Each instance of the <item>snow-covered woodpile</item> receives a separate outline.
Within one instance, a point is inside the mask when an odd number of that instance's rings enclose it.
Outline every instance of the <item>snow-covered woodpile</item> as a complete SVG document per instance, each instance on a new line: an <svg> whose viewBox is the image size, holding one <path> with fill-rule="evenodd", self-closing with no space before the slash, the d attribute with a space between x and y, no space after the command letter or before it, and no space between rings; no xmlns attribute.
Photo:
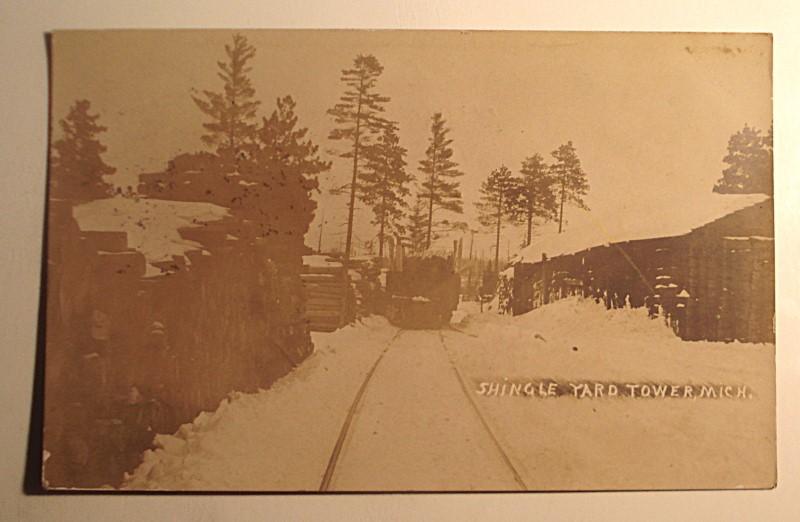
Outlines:
<svg viewBox="0 0 800 522"><path fill-rule="evenodd" d="M583 231L546 238L523 251L514 264L512 311L516 315L571 295L591 297L611 308L647 306L652 316L664 316L682 339L693 340L769 342L774 341L774 264L772 199L759 195L744 196L716 196L715 204L703 209L700 216L690 216L668 222L639 225L623 224L619 230L604 229L602 234Z"/></svg>
<svg viewBox="0 0 800 522"><path fill-rule="evenodd" d="M237 240L226 226L226 210L207 203L175 202L143 199L109 198L74 207L67 201L51 200L48 257L48 285L54 290L47 302L47 411L49 432L45 434L45 446L52 456L48 468L50 484L59 484L59 473L87 487L118 484L153 438L151 428L168 433L194 418L200 410L213 410L231 390L255 391L266 387L304 360L313 349L304 314L300 255L292 262L284 248L261 241Z"/></svg>

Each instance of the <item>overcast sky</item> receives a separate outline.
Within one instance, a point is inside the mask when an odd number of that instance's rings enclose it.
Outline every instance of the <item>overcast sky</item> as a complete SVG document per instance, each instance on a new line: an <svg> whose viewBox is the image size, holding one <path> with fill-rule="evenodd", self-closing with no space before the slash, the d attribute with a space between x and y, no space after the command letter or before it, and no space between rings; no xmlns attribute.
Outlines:
<svg viewBox="0 0 800 522"><path fill-rule="evenodd" d="M570 139L576 148L591 187L588 202L597 219L646 219L647 213L668 204L690 205L709 192L721 174L728 137L747 123L766 130L772 120L771 41L767 35L709 34L339 31L241 31L257 49L251 76L265 116L275 107L275 98L289 94L295 99L301 124L310 128L310 136L324 152L342 145L326 140L334 122L324 112L335 104L343 89L339 76L357 54L374 54L385 68L376 90L392 99L387 105L387 117L399 122L401 144L408 149L409 170L414 173L427 145L431 114L440 110L450 125L455 159L465 173L462 182L466 220L476 225L473 206L480 183L492 169L504 164L516 172L524 158L537 152L550 159L550 152ZM223 46L231 40L232 31L117 31L56 33L53 54L53 116L60 120L75 99L88 98L108 130L101 140L107 145L106 162L118 168L117 184L133 184L137 173L160 170L177 153L200 150L203 116L190 98L192 89L220 90L216 62L225 58ZM322 195L317 217L326 212L325 248L338 244L346 217L344 200ZM341 185L349 178L347 162L336 161L323 186ZM371 233L365 210L355 236L367 240ZM570 226L579 226L579 211L567 210ZM490 237L478 238L476 249L488 249ZM316 247L317 221L306 240ZM507 234L513 251L519 232Z"/></svg>

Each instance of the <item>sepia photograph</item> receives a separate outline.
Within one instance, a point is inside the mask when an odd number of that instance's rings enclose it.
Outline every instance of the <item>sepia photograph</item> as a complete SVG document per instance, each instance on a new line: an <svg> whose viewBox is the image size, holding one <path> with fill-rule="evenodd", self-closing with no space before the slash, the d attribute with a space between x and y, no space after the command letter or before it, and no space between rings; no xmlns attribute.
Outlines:
<svg viewBox="0 0 800 522"><path fill-rule="evenodd" d="M44 421L41 480L47 490L254 492L470 492L767 489L777 486L772 38L771 34L409 30L230 30L56 30L49 39L50 115L47 185Z"/></svg>

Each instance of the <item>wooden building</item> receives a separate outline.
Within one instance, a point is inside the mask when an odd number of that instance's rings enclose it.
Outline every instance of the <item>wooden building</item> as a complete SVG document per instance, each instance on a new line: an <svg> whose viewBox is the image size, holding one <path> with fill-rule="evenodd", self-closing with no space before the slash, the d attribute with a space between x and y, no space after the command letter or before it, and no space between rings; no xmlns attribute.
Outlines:
<svg viewBox="0 0 800 522"><path fill-rule="evenodd" d="M730 196L715 195L713 203L695 216L659 223L645 223L640 226L620 226L618 231L603 230L592 236L585 233L550 237L525 249L514 264L512 314L517 315L570 295L580 295L602 301L609 308L628 306L649 308L651 316L664 316L679 336L686 340L774 342L774 249L773 200L763 195Z"/></svg>

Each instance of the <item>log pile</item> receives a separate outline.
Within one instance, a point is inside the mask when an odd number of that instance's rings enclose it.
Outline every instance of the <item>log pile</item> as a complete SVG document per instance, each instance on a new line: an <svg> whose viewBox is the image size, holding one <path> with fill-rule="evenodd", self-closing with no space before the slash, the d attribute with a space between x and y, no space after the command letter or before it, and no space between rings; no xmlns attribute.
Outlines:
<svg viewBox="0 0 800 522"><path fill-rule="evenodd" d="M316 263L312 262L304 264L301 276L306 305L306 321L310 331L331 332L347 324L351 319L352 302L349 276L341 263L333 259L325 259L324 263ZM307 256L315 258L321 256Z"/></svg>
<svg viewBox="0 0 800 522"><path fill-rule="evenodd" d="M265 388L294 368L314 350L304 320L300 275L301 255L277 243L234 240L216 226L179 230L182 239L197 240L198 246L160 262L146 259L145 254L128 247L128 233L81 230L70 202L51 200L49 209L48 266L45 415L48 420L43 445L49 455L45 477L51 487L97 488L107 484L117 488L140 462L140 453L149 447L155 433L173 433L182 423L191 422L201 410L214 410L231 390L249 393ZM292 256L296 264L274 262L273 257L284 259ZM147 274L149 264L156 268Z"/></svg>

